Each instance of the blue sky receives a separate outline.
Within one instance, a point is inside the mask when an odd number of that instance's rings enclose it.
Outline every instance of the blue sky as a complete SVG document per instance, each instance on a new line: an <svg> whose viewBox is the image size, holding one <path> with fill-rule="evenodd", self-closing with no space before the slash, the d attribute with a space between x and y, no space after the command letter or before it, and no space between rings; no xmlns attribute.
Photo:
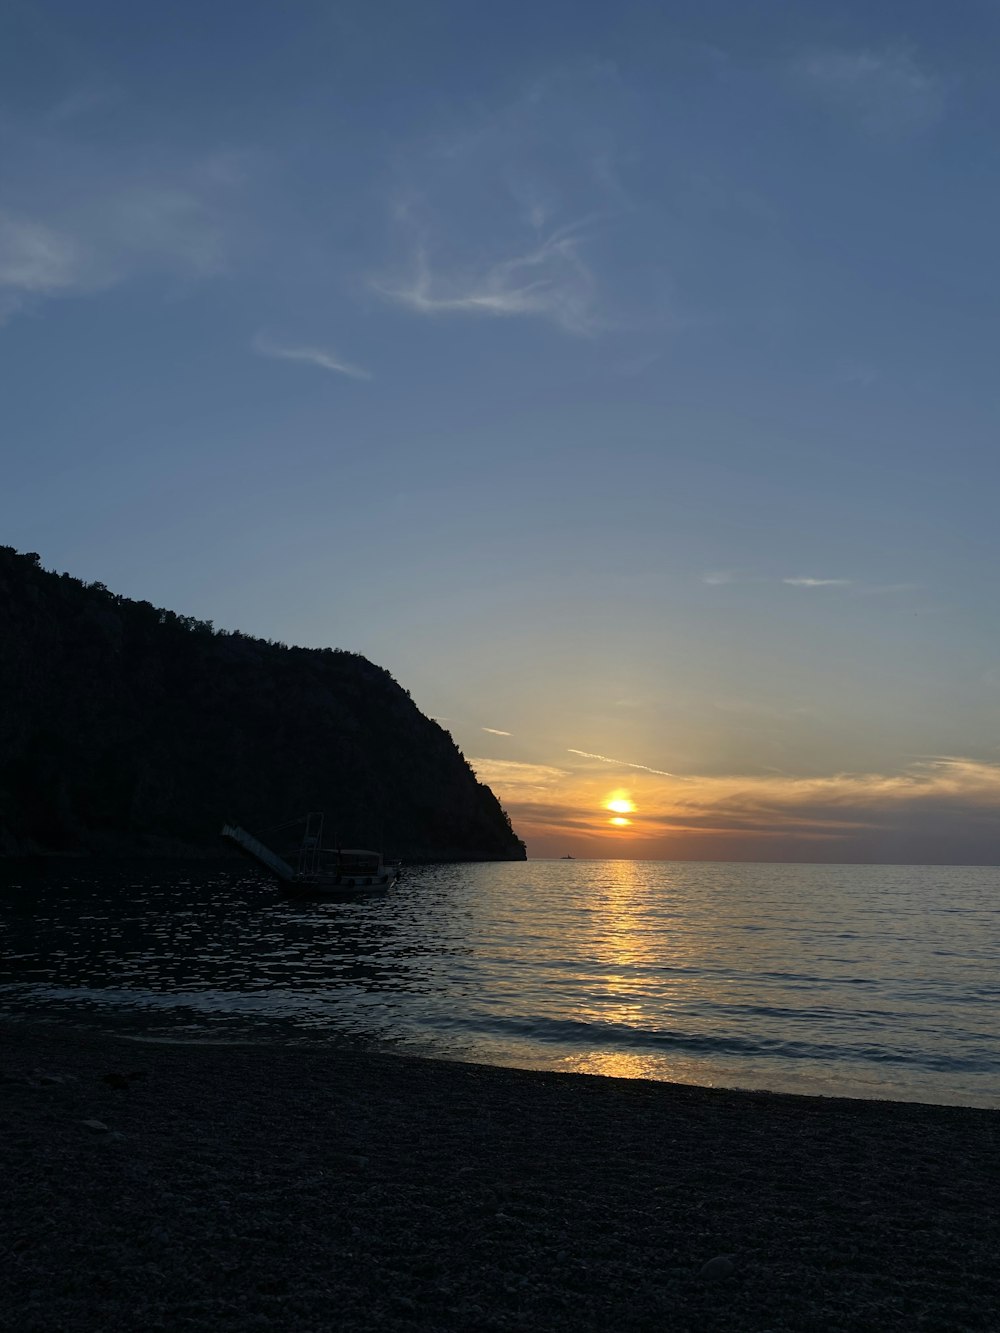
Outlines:
<svg viewBox="0 0 1000 1333"><path fill-rule="evenodd" d="M385 666L451 731L540 853L880 858L909 844L928 859L996 859L1000 680L995 604L998 393L996 375L1000 7L995 4L627 4L48 3L12 1L0 17L0 413L2 540L113 589L269 638L357 650ZM609 829L603 804L618 789L637 806L631 824ZM842 828L845 800L868 812Z"/></svg>

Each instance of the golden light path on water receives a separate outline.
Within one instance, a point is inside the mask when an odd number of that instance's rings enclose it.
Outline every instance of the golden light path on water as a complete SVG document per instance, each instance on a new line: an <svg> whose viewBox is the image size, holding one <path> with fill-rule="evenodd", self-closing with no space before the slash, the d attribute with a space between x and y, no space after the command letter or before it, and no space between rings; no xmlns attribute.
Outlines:
<svg viewBox="0 0 1000 1333"><path fill-rule="evenodd" d="M592 978L592 1000L580 1006L579 1018L602 1028L607 1025L641 1032L662 1025L664 1017L664 989L662 980L650 994L647 979L658 960L652 937L641 920L644 891L643 869L632 861L606 862L602 868L598 901L594 903L593 928L585 951L605 963L604 975ZM567 1057L561 1066L568 1071L627 1078L663 1078L663 1055L635 1051L594 1049ZM673 1077L683 1079L687 1071L677 1067L671 1071Z"/></svg>
<svg viewBox="0 0 1000 1333"><path fill-rule="evenodd" d="M393 1050L485 1063L770 1090L998 1106L1000 1050L995 1017L996 868L558 860L412 867L394 894L343 903L286 899L267 880L241 868L178 872L172 866L97 872L84 867L0 868L13 881L0 896L0 929L12 954L30 964L0 984L0 1011L76 1023L103 1023L147 1040L369 1041ZM607 817L601 792L588 807Z"/></svg>

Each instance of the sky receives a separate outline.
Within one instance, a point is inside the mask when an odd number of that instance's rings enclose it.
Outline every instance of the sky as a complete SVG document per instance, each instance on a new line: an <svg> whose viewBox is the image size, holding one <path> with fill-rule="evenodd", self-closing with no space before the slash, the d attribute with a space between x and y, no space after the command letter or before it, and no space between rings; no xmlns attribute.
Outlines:
<svg viewBox="0 0 1000 1333"><path fill-rule="evenodd" d="M997 325L1000 321L1000 6L993 0L834 3L710 0L646 3L311 0L138 4L133 0L8 0L0 12L0 542L39 553L43 565L262 638L358 651L388 669L446 729L503 802L532 855L814 861L1000 862L1000 692Z"/></svg>

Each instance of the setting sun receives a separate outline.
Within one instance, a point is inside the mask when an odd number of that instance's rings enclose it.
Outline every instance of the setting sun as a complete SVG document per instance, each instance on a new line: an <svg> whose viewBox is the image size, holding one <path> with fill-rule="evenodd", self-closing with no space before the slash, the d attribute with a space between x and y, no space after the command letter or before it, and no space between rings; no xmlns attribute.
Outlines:
<svg viewBox="0 0 1000 1333"><path fill-rule="evenodd" d="M619 789L610 793L603 803L605 809L612 812L614 817L609 820L610 825L617 828L629 827L632 823L630 819L623 817L636 811L636 806L627 790Z"/></svg>

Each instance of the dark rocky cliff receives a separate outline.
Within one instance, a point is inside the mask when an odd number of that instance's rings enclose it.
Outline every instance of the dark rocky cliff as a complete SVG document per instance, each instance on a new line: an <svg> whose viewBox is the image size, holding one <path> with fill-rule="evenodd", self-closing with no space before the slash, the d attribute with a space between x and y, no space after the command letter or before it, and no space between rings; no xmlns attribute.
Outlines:
<svg viewBox="0 0 1000 1333"><path fill-rule="evenodd" d="M525 853L496 797L475 776L448 733L421 713L388 672L354 653L289 647L212 629L210 624L114 595L102 586L41 570L37 557L0 546L0 855L80 851L119 854L222 850L217 831L225 818L260 831L309 810L324 810L328 828L347 845L374 845L409 859L522 859Z"/></svg>

